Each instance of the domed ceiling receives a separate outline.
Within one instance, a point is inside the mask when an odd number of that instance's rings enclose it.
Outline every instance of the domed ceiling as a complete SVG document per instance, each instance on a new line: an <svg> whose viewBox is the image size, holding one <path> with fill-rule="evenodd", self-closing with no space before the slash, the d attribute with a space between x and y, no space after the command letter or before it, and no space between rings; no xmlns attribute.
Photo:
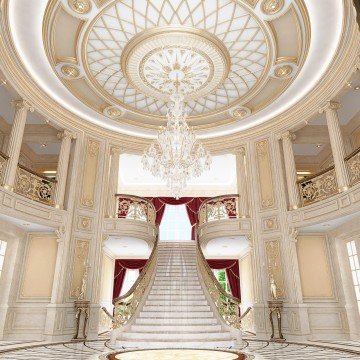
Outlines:
<svg viewBox="0 0 360 360"><path fill-rule="evenodd" d="M246 121L280 97L299 75L306 60L310 43L310 25L306 7L301 0L90 0L53 0L48 3L43 22L43 39L46 53L55 73L69 91L85 105L111 120L141 128L155 129L164 124L170 94L178 87L184 93L190 125L197 129L211 129L223 125Z"/></svg>

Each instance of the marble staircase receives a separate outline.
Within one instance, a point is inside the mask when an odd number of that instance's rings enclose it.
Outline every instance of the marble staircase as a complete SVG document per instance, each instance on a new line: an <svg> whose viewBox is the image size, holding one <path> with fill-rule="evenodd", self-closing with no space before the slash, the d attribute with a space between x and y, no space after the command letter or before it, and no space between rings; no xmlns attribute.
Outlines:
<svg viewBox="0 0 360 360"><path fill-rule="evenodd" d="M202 288L196 266L196 247L194 242L164 243L159 242L158 257L155 277L149 293L132 325L118 337L117 345L127 347L154 348L209 348L234 346L235 342L230 333L220 322L214 314Z"/></svg>

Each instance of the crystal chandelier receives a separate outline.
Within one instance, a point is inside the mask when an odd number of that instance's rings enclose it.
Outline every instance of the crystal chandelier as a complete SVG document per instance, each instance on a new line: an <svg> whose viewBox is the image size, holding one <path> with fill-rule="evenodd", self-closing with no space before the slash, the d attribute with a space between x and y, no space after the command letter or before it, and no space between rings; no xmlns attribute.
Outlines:
<svg viewBox="0 0 360 360"><path fill-rule="evenodd" d="M153 142L149 148L144 152L142 160L143 166L145 170L150 170L153 175L161 178L166 181L168 188L170 188L171 194L177 199L180 197L190 178L200 176L202 172L210 169L211 159L210 153L198 142L194 133L189 127L186 121L187 115L184 104L184 96L178 92L176 92L170 96L171 103L168 107L167 116L167 126L160 129L157 141Z"/></svg>

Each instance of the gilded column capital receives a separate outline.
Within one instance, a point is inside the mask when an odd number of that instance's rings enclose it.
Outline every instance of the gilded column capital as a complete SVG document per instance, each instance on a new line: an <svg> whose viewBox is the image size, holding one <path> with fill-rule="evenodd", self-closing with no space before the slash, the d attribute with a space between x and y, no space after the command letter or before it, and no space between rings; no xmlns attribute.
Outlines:
<svg viewBox="0 0 360 360"><path fill-rule="evenodd" d="M120 155L123 151L123 149L119 147L115 146L111 146L110 151L110 155Z"/></svg>
<svg viewBox="0 0 360 360"><path fill-rule="evenodd" d="M235 149L235 155L237 154L243 156L247 155L246 154L246 150L244 146L241 146Z"/></svg>
<svg viewBox="0 0 360 360"><path fill-rule="evenodd" d="M334 101L328 101L326 104L321 107L320 106L319 113L321 114L326 112L330 110L334 110L334 111L339 109L343 106L338 102Z"/></svg>
<svg viewBox="0 0 360 360"><path fill-rule="evenodd" d="M19 99L21 100L15 100L11 101L12 106L16 108L14 109L22 109L24 108L31 112L34 112L35 109L34 108L30 103L23 99Z"/></svg>
<svg viewBox="0 0 360 360"><path fill-rule="evenodd" d="M71 139L76 139L76 134L68 130L63 130L63 131L58 133L57 135L58 139L70 138Z"/></svg>
<svg viewBox="0 0 360 360"><path fill-rule="evenodd" d="M281 135L281 139L283 140L287 140L294 141L296 139L296 135L290 131L287 131Z"/></svg>

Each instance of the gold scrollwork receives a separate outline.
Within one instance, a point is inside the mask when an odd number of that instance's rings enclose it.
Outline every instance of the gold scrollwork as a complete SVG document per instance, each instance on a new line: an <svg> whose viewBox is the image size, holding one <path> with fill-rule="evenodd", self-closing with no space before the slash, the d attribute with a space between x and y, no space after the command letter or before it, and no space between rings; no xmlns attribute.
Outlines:
<svg viewBox="0 0 360 360"><path fill-rule="evenodd" d="M359 151L347 161L347 165L349 174L349 178L351 186L352 186L360 182L360 151Z"/></svg>
<svg viewBox="0 0 360 360"><path fill-rule="evenodd" d="M89 140L88 145L88 152L89 156L94 157L96 157L98 155L100 146L98 142L91 140Z"/></svg>

